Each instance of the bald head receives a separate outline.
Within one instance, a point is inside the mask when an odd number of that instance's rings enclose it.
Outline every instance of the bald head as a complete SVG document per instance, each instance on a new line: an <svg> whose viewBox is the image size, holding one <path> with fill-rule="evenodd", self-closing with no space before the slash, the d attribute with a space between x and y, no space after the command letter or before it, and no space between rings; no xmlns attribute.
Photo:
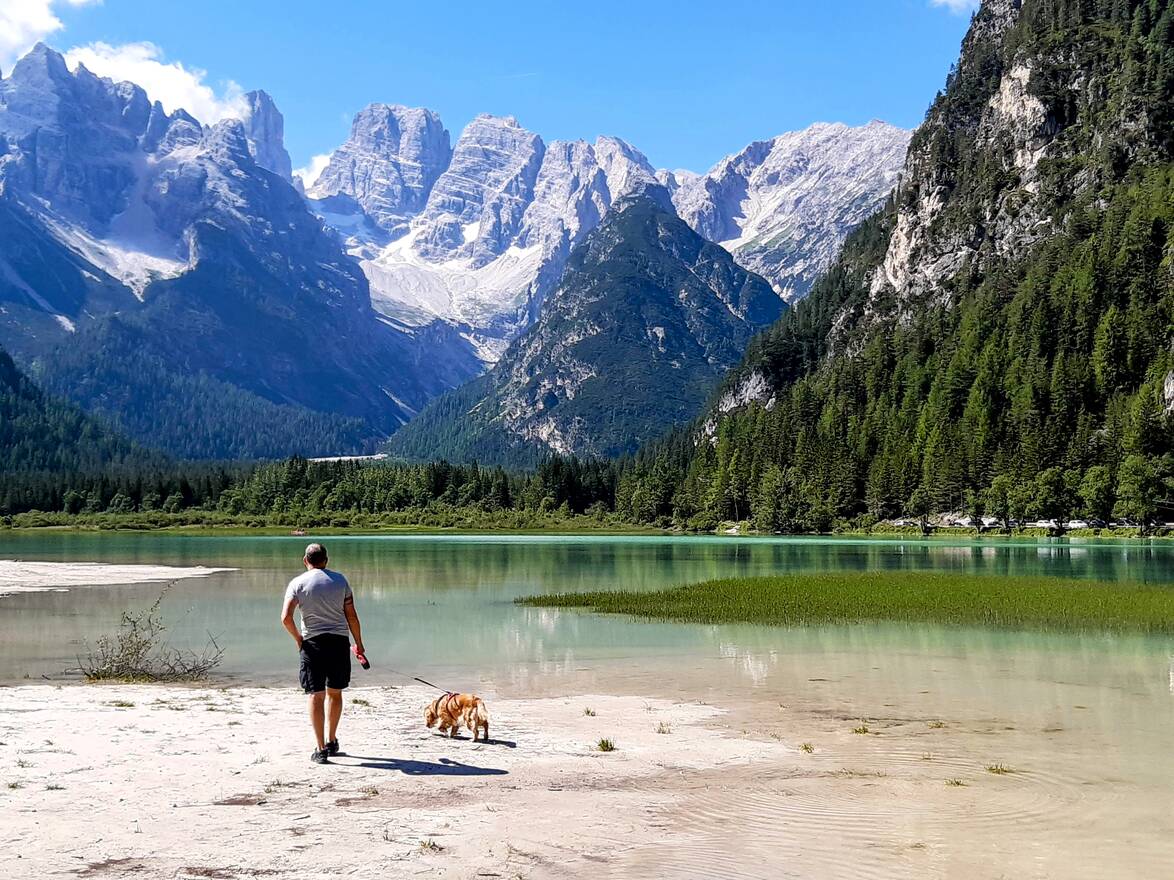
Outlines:
<svg viewBox="0 0 1174 880"><path fill-rule="evenodd" d="M323 568L327 564L328 558L326 549L321 543L311 543L306 547L304 557L305 562L310 566L316 568Z"/></svg>

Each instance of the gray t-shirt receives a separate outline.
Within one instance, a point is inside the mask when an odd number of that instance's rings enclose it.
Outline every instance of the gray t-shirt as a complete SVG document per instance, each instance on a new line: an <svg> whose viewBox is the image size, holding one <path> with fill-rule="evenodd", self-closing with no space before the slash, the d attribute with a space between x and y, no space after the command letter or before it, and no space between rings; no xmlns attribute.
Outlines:
<svg viewBox="0 0 1174 880"><path fill-rule="evenodd" d="M349 629L344 611L344 601L352 595L352 590L343 574L326 569L312 569L292 580L288 585L285 596L286 600L296 598L301 614L301 631L304 638L330 633L348 636Z"/></svg>

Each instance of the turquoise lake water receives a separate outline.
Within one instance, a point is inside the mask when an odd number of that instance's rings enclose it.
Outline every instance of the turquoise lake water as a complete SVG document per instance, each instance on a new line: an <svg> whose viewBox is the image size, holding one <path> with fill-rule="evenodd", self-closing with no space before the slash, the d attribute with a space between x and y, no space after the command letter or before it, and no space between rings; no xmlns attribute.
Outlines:
<svg viewBox="0 0 1174 880"><path fill-rule="evenodd" d="M541 679L599 663L623 664L633 673L644 664L667 665L722 656L734 644L753 652L827 652L843 648L896 653L941 649L972 649L990 652L1095 650L1145 656L1165 664L1169 639L1016 633L917 626L820 627L792 631L750 626L688 626L514 606L513 598L543 592L588 589L651 589L714 577L795 571L928 570L968 571L986 576L1033 575L1174 584L1174 545L1160 543L891 541L805 538L780 539L649 536L400 535L373 537L334 537L328 540L332 566L346 573L354 586L374 669L362 679L373 684L403 681L390 670L445 677L453 686L485 680L541 687ZM276 621L284 586L300 569L300 555L307 538L12 532L0 535L0 558L232 567L238 571L181 581L172 587L163 605L175 645L200 645L210 632L226 649L222 674L231 680L288 681L296 661L291 642ZM59 675L96 636L115 629L122 609L150 605L161 585L149 584L14 595L0 598L0 680Z"/></svg>

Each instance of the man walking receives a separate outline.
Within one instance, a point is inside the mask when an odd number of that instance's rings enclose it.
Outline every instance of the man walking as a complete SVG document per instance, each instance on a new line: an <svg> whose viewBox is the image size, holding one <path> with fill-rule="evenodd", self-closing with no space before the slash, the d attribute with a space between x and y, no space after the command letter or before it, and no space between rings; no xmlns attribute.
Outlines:
<svg viewBox="0 0 1174 880"><path fill-rule="evenodd" d="M347 635L353 636L357 653L364 654L361 631L350 585L342 574L327 569L327 551L321 544L312 543L306 547L303 561L307 571L290 582L285 593L281 621L297 644L300 652L300 684L309 696L309 711L318 746L310 757L317 764L328 764L328 757L339 753L337 730L342 712L342 692L350 683L350 640ZM294 624L294 608L301 610L301 630ZM327 715L329 719L328 738L325 729Z"/></svg>

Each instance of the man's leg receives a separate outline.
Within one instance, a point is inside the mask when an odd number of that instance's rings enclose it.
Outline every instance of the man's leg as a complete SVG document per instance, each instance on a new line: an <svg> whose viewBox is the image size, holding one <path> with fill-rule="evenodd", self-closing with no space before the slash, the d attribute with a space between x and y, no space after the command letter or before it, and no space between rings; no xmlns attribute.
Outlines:
<svg viewBox="0 0 1174 880"><path fill-rule="evenodd" d="M329 736L326 741L333 742L337 739L337 729L341 718L343 706L343 697L342 690L328 687L326 691L328 713L329 719Z"/></svg>
<svg viewBox="0 0 1174 880"><path fill-rule="evenodd" d="M309 694L309 711L317 742L317 749L321 750L325 748L326 741L324 737L325 713L325 700L326 694L323 690ZM334 726L338 725L336 720Z"/></svg>

